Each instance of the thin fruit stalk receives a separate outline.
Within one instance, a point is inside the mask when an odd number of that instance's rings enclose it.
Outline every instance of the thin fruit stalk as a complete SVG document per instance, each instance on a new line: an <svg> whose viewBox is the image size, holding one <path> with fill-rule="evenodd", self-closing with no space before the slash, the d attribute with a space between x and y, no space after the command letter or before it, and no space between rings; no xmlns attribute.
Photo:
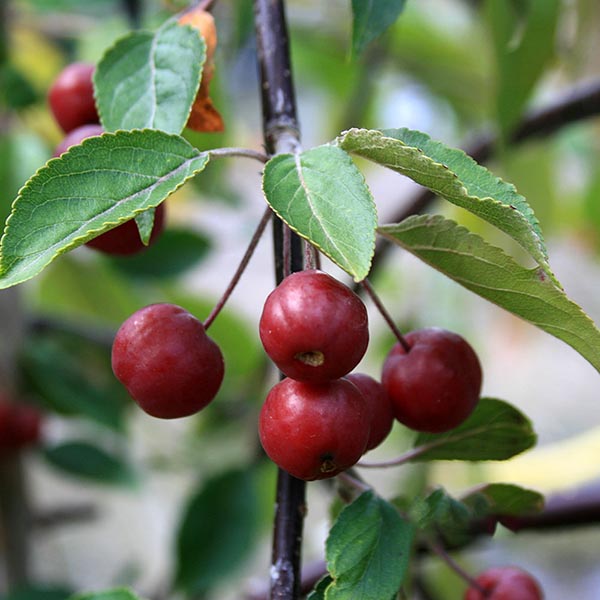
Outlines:
<svg viewBox="0 0 600 600"><path fill-rule="evenodd" d="M264 139L267 152L271 155L283 152L292 152L300 146L296 112L296 105L291 70L284 1L254 0L258 60L261 79ZM270 591L270 598L281 600L294 600L300 597L300 556L305 505L305 482L295 478L280 469L278 473L276 510L274 526ZM274 218L273 226L276 284L280 283L286 274L303 269L303 254L301 241L297 236L285 228L279 219Z"/></svg>

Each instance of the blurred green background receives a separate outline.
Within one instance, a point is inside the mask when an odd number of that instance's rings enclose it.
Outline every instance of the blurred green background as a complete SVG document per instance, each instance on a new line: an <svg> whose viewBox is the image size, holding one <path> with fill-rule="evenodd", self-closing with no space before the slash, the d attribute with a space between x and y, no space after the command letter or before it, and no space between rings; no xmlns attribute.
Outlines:
<svg viewBox="0 0 600 600"><path fill-rule="evenodd" d="M264 209L257 164L234 159L214 164L167 201L168 229L151 252L131 259L110 259L84 247L60 258L33 281L0 293L0 332L7 387L46 411L43 446L23 457L28 499L34 516L65 506L83 510L84 518L40 524L30 531L29 573L31 586L6 597L39 600L64 598L69 592L128 584L148 598L170 598L174 579L180 594L200 598L242 598L267 582L275 469L262 458L256 436L256 418L262 397L275 376L266 361L257 336L257 317L274 281L269 234L263 239L227 309L212 326L211 335L221 344L228 368L224 386L215 402L198 416L178 422L159 422L139 412L111 375L110 339L121 322L141 306L158 301L177 302L203 319L224 290ZM453 146L466 146L483 135L494 134L504 141L489 165L496 174L514 183L537 213L548 242L551 263L567 292L596 322L600 322L600 119L591 118L560 129L550 137L511 145L509 134L524 114L600 80L600 4L594 0L409 0L398 22L359 56L352 57L350 0L289 0L287 4L295 83L304 148L324 143L349 127L407 127L421 130ZM541 442L537 449L508 463L470 466L443 464L367 475L390 496L415 486L439 483L456 493L483 480L514 482L548 493L596 481L600 451L600 412L597 372L569 347L478 298L396 248L378 270L373 283L403 330L432 325L453 329L467 338L480 354L485 373L484 394L512 402L532 418ZM153 29L186 3L173 1L3 0L0 36L0 212L4 220L20 187L51 155L62 136L44 101L50 84L63 67L74 60L98 61L107 47L137 24ZM227 125L224 134L185 134L200 149L232 145L262 149L261 115L251 0L220 0L214 10L219 36L211 94ZM474 572L496 563L519 563L542 580L548 599L596 600L600 584L597 554L600 532L592 528L573 532L513 536L504 531L458 556L464 567ZM380 222L389 222L419 191L399 175L361 164L378 206ZM325 484L310 484L304 562L321 558L333 491ZM360 368L375 376L392 338L371 305L373 343ZM432 558L425 567L440 600L458 599L465 585L451 572ZM476 218L438 201L430 210L445 213L514 253L511 243ZM409 435L398 426L375 456L392 458L409 444Z"/></svg>

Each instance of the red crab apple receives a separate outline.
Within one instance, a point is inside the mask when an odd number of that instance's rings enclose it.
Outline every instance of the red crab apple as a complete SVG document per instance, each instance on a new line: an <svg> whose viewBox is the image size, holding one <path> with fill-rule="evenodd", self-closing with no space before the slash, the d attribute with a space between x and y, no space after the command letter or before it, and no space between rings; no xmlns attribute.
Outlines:
<svg viewBox="0 0 600 600"><path fill-rule="evenodd" d="M347 374L356 366L365 353L369 339L367 310L362 301L354 292L328 274L317 270L306 270L289 275L269 296L265 303L260 321L260 337L267 354L284 374L296 380L319 382L334 380Z"/></svg>
<svg viewBox="0 0 600 600"><path fill-rule="evenodd" d="M408 427L418 431L434 433L445 432L458 426L471 414L478 402L482 381L482 371L477 355L468 343L460 335L438 328L428 328L411 332L404 337L409 347L408 353L399 342L390 351L383 365L382 383L391 400L397 420Z"/></svg>
<svg viewBox="0 0 600 600"><path fill-rule="evenodd" d="M363 395L367 405L370 416L370 432L369 439L366 450L370 450L381 444L391 431L394 420L394 414L392 405L387 393L381 384L373 378L366 374L360 373L351 373L345 377L354 384Z"/></svg>
<svg viewBox="0 0 600 600"><path fill-rule="evenodd" d="M34 445L39 441L41 430L41 414L37 408L26 404L10 402L5 399L0 399L0 451L11 451Z"/></svg>
<svg viewBox="0 0 600 600"><path fill-rule="evenodd" d="M82 125L98 123L99 119L95 103L92 77L95 67L92 63L75 62L66 66L57 77L53 83L48 93L48 103L53 114L60 127L67 133Z"/></svg>
<svg viewBox="0 0 600 600"><path fill-rule="evenodd" d="M154 417L169 419L187 416L196 413L210 403L219 390L224 374L224 361L219 347L206 333L203 324L186 310L176 305L164 303L146 306L133 314L119 328L112 347L112 367L116 376L143 410Z"/></svg>
<svg viewBox="0 0 600 600"><path fill-rule="evenodd" d="M538 582L528 573L516 567L498 567L489 569L479 575L475 581L486 592L485 596L478 588L470 587L465 594L465 600L543 600L543 594Z"/></svg>
<svg viewBox="0 0 600 600"><path fill-rule="evenodd" d="M317 480L331 477L355 464L365 451L370 429L369 415L364 398L358 388L345 378L323 383L302 382L286 378L272 388L262 408L259 419L259 433L261 442L266 453L277 465L295 477L304 480Z"/></svg>

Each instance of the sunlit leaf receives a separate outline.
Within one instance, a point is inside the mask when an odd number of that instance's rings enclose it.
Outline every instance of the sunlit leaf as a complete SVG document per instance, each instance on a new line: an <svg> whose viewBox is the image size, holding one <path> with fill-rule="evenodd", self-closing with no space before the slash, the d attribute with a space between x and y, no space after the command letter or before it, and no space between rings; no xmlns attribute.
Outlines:
<svg viewBox="0 0 600 600"><path fill-rule="evenodd" d="M379 232L468 289L509 311L572 346L598 370L600 370L600 332L594 323L577 304L570 300L561 288L540 268L529 269L522 266L500 249L487 243L479 236L441 216L422 215L410 217L399 224L380 227Z"/></svg>
<svg viewBox="0 0 600 600"><path fill-rule="evenodd" d="M180 26L170 19L155 34L143 31L132 32L123 38L107 51L95 70L94 79L98 108L102 124L107 131L150 128L177 134L181 133L186 123L198 89L205 56L205 44L197 32L188 26Z"/></svg>
<svg viewBox="0 0 600 600"><path fill-rule="evenodd" d="M547 262L547 254L539 224L531 208L514 187L498 178L463 152L433 140L424 133L406 129L399 129L382 131L351 129L340 136L337 141L345 150L397 171L430 189L443 198L469 211L492 224L512 237L543 267L549 277L553 277Z"/></svg>
<svg viewBox="0 0 600 600"><path fill-rule="evenodd" d="M364 279L368 273L374 249L377 218L373 199L362 175L346 152L334 146L320 146L296 155L282 154L270 160L264 170L263 187L266 198L273 210L297 233L308 240L357 281Z"/></svg>
<svg viewBox="0 0 600 600"><path fill-rule="evenodd" d="M59 158L52 160L35 174L21 191L13 206L0 247L0 289L22 282L36 275L59 255L128 220L147 209L155 207L197 172L201 171L208 161L208 156L189 145L183 138L152 130L112 133L87 139L80 145L74 146Z"/></svg>

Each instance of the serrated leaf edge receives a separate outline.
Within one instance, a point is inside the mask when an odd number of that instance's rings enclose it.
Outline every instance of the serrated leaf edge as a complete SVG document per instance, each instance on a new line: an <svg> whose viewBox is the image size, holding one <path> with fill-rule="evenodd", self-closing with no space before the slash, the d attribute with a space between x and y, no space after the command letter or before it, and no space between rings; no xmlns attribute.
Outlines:
<svg viewBox="0 0 600 600"><path fill-rule="evenodd" d="M372 242L368 261L369 266L364 273L354 272L342 264L318 243L312 240L307 236L301 232L292 224L287 221L283 216L269 201L265 190L263 177L261 187L264 198L271 209L277 216L282 221L293 231L316 248L352 277L355 282L359 282L368 276L375 251L375 238ZM272 158L293 158L298 173L302 172L298 167L300 160L301 152L285 153L276 155ZM372 196L363 173L357 168L357 172L361 177L363 182L372 199ZM373 199L373 208L376 222L377 220L377 209ZM336 147L335 143L316 147L309 150L313 150L320 147L325 147L329 146ZM299 173L299 178L301 186L304 190L303 178ZM344 152L350 157L349 153ZM322 226L320 230L324 231Z"/></svg>
<svg viewBox="0 0 600 600"><path fill-rule="evenodd" d="M21 198L23 193L31 184L34 179L46 170L54 163L61 160L75 149L90 143L95 143L95 139L102 137L116 137L121 134L127 134L143 132L157 132L164 136L182 139L178 134L172 134L159 130L148 128L129 130L118 130L114 132L105 132L100 135L87 138L79 144L72 146L65 152L58 157L53 157L45 164L39 168L19 190L17 196L11 205L11 211L6 221L4 232L0 239L0 284L2 278L11 268L13 263L5 265L2 251L5 239L9 234L11 223L17 204ZM86 241L125 222L130 220L139 214L155 208L187 182L190 178L204 169L210 160L210 152L201 152L186 141L193 150L198 153L193 159L197 159L204 155L206 159L201 168L182 181L164 198L156 204L134 211L131 216L112 221L107 221L103 227L89 231L85 234L76 238L67 246L54 253L48 264L63 254L81 245ZM24 282L30 278L28 277L10 285ZM179 169L190 161L186 160Z"/></svg>
<svg viewBox="0 0 600 600"><path fill-rule="evenodd" d="M344 142L348 135L356 132L367 133L378 137L382 140L389 140L415 152L437 168L442 168L449 173L462 193L462 197L473 200L479 203L486 202L500 206L510 208L518 214L518 219L532 235L530 239L534 242L538 252L537 256L532 256L552 281L559 287L561 286L551 268L548 261L548 256L539 221L533 210L526 202L525 198L518 192L514 184L505 181L486 169L495 180L505 185L510 192L515 194L524 201L529 209L527 213L531 218L531 223L523 212L514 206L490 196L474 196L469 193L459 176L449 167L427 155L422 149L408 144L401 140L384 135L386 130L373 130L358 128L352 128L342 132L332 143L338 144L343 149ZM449 150L459 153L475 166L485 169L462 149L449 147ZM371 161L384 167L396 170L393 166L381 162ZM441 144L423 132L417 132L425 136L434 144ZM530 251L513 237L530 255ZM349 154L355 150L348 150ZM465 207L460 207L466 210L470 210ZM385 150L383 146L378 149ZM368 146L373 149L373 144Z"/></svg>
<svg viewBox="0 0 600 600"><path fill-rule="evenodd" d="M189 24L179 24L176 17L172 17L165 22L154 32L146 29L131 31L118 38L114 43L105 50L94 71L92 79L94 100L96 105L102 126L105 127L104 120L99 101L98 94L97 81L98 67L107 55L114 51L117 46L125 40L140 34L146 34L152 37L150 57L154 57L154 50L157 38L162 31L174 23L178 26L189 30L197 35L201 41L202 45L202 58L198 65L198 79L194 94L193 100L188 109L186 119L186 123L191 113L193 104L198 93L201 83L204 71L204 67L206 60L206 43L204 38L199 31ZM118 131L133 131L137 129L128 130L118 129L113 132L105 131L108 133L115 133ZM153 129L151 126L142 129ZM179 133L185 129L185 123L184 126ZM163 132L171 134L173 132ZM154 59L151 63L154 64Z"/></svg>

